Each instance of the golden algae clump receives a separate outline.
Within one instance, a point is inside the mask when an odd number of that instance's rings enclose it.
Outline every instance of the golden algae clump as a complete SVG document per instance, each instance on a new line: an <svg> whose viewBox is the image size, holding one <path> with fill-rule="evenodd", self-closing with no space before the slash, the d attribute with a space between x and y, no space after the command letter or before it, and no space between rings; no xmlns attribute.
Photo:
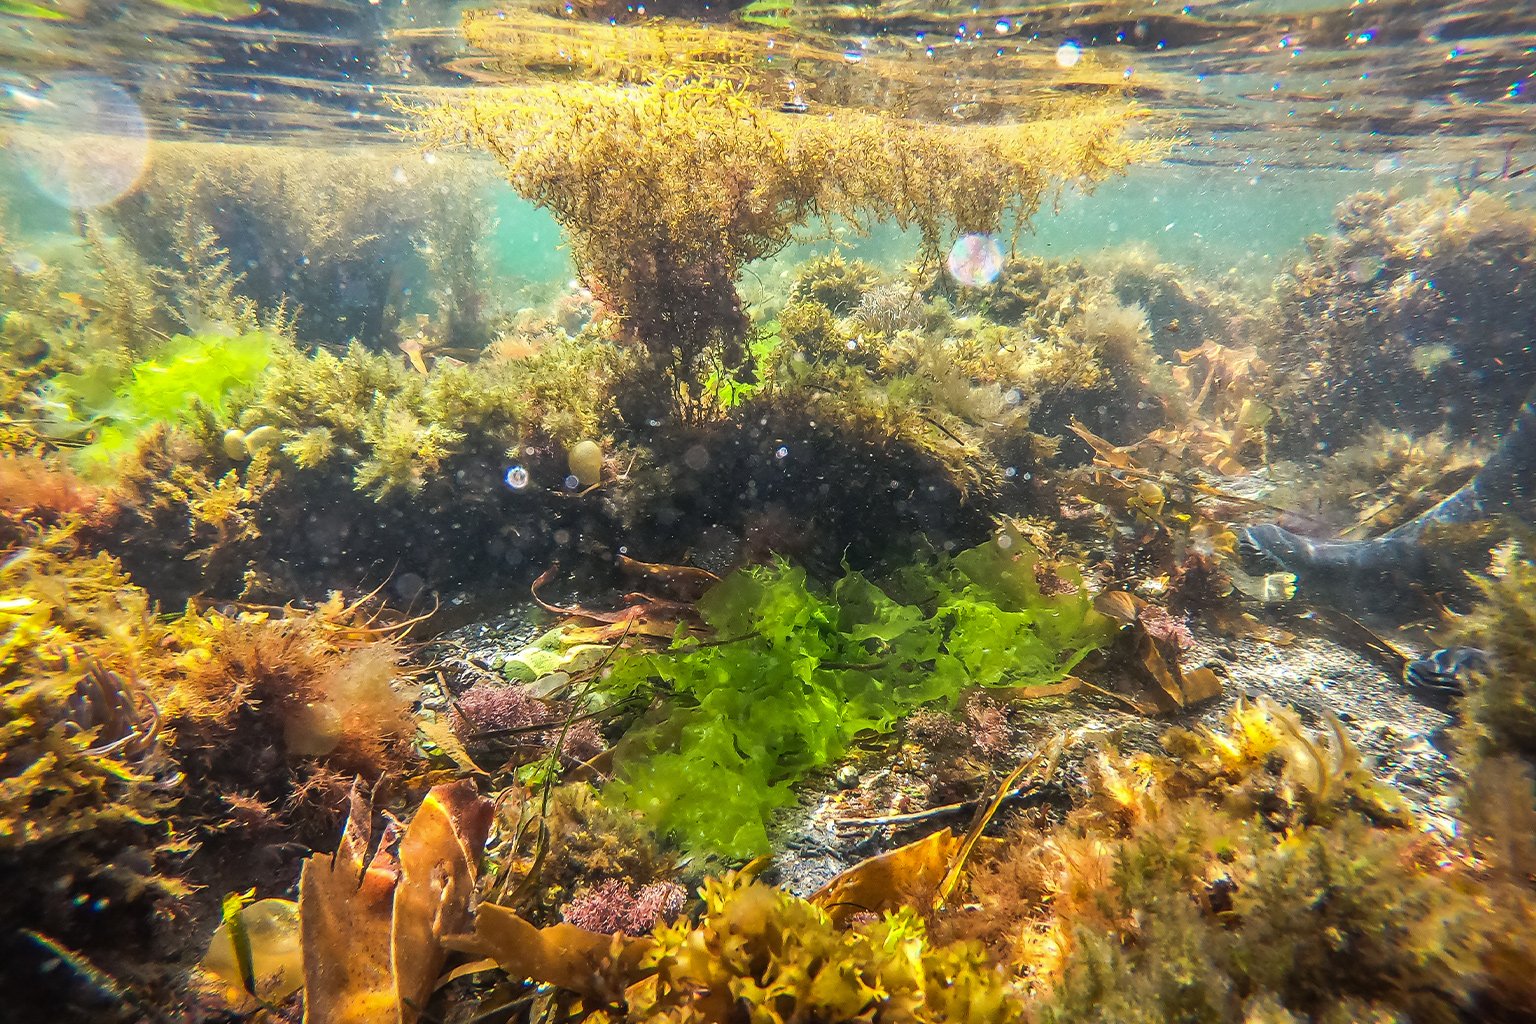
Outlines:
<svg viewBox="0 0 1536 1024"><path fill-rule="evenodd" d="M797 272L790 296L791 300L808 300L822 304L835 314L843 315L855 311L867 293L880 284L880 276L872 266L860 259L846 260L840 251L813 258Z"/></svg>
<svg viewBox="0 0 1536 1024"><path fill-rule="evenodd" d="M1512 755L1536 766L1536 567L1519 546L1509 545L1489 576L1475 578L1482 600L1458 623L1456 642L1484 650L1488 659L1484 670L1472 673L1458 708L1463 723L1458 728L1461 764L1472 775L1483 760Z"/></svg>
<svg viewBox="0 0 1536 1024"><path fill-rule="evenodd" d="M503 162L519 194L550 210L570 235L575 262L596 293L623 317L623 336L646 345L668 370L683 410L701 406L709 352L728 367L743 363L748 322L733 285L744 264L771 254L788 242L792 225L810 216L817 185L806 168L797 168L762 114L731 85L693 82L628 89L590 85L573 85L475 97L428 114L431 132L484 145Z"/></svg>
<svg viewBox="0 0 1536 1024"><path fill-rule="evenodd" d="M115 559L88 551L73 520L49 527L0 511L0 875L12 881L0 914L0 933L19 936L29 931L77 950L111 972L142 948L147 925L190 892L181 875L190 837L176 823L183 782L172 752L174 735L161 726L153 661L164 635L147 596L130 582ZM7 979L22 976L8 964L0 970Z"/></svg>
<svg viewBox="0 0 1536 1024"><path fill-rule="evenodd" d="M712 75L652 76L642 85L563 83L557 86L532 85L465 96L422 112L422 138L430 144L465 142L486 148L501 161L516 192L550 211L569 235L577 268L597 295L620 317L623 338L645 345L659 364L668 406L687 419L713 412L714 396L705 383L711 371L734 371L748 364L748 318L736 294L735 282L747 263L771 255L788 243L796 227L814 218L836 216L862 227L877 220L920 229L925 258L936 259L949 232L996 232L1011 215L1015 229L1036 212L1047 194L1067 182L1094 183L1153 151L1152 145L1128 141L1123 132L1136 111L1132 105L1101 100L1059 101L1025 122L956 126L837 107L824 116L807 116L767 106L727 67Z"/></svg>
<svg viewBox="0 0 1536 1024"><path fill-rule="evenodd" d="M974 868L967 905L948 910L937 926L938 936L980 939L1015 970L1029 991L1029 1020L1054 1023L1172 1020L1221 1024L1263 1020L1457 1020L1471 1014L1494 1019L1526 1005L1530 892L1527 883L1497 877L1480 858L1484 850L1419 829L1391 791L1373 777L1339 721L1330 717L1324 734L1308 729L1294 712L1262 702L1239 703L1218 727L1171 730L1163 739L1165 755L1094 753L1087 762L1088 798L1056 825L1025 824Z"/></svg>

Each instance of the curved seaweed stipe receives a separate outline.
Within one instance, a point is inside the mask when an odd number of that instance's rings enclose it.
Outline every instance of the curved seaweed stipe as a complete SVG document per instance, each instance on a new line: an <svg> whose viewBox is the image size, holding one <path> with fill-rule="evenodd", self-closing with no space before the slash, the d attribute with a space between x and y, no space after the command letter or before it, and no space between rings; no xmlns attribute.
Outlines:
<svg viewBox="0 0 1536 1024"><path fill-rule="evenodd" d="M1529 480L1536 471L1536 392L1528 395L1510 429L1478 474L1470 482L1421 515L1376 538L1360 541L1318 541L1296 535L1274 524L1265 524L1238 531L1238 550L1252 569L1293 572L1306 587L1323 592L1381 585L1398 588L1425 577L1434 567L1433 550L1437 528L1476 524L1502 517L1536 523Z"/></svg>

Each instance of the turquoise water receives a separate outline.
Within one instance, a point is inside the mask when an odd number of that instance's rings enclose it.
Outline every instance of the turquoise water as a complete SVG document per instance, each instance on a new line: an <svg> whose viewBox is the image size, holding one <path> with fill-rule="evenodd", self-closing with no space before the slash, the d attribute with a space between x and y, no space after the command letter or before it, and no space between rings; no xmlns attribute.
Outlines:
<svg viewBox="0 0 1536 1024"><path fill-rule="evenodd" d="M1067 259L1131 244L1146 245L1163 258L1208 275L1234 270L1259 277L1272 272L1297 251L1307 235L1328 231L1337 202L1358 189L1415 188L1435 175L1396 168L1389 171L1268 169L1249 163L1226 168L1194 168L1177 164L1134 168L1124 177L1110 180L1088 195L1068 190L1056 209L1043 213L1018 240L1020 254ZM484 193L497 229L487 235L494 277L541 286L562 285L575 274L556 222L548 213L528 203L502 183L492 183ZM895 266L912 257L917 237L883 226L866 235L832 225L804 233L807 240L789 247L774 260L749 272L763 275L800 262L826 247L829 235L847 255ZM73 235L75 215L69 208L50 201L25 177L15 160L0 154L0 196L6 201L11 222L23 234L37 238ZM414 153L403 151L401 161L414 160Z"/></svg>
<svg viewBox="0 0 1536 1024"><path fill-rule="evenodd" d="M1068 194L1058 215L1038 217L1026 251L1063 256L1136 241L1201 271L1271 268L1308 233L1323 229L1337 200L1362 188L1401 188L1524 166L1534 160L1529 106L1530 50L1521 43L1530 16L1517 4L1497 17L1497 5L1392 3L1319 5L1214 2L1189 5L1177 12L1102 5L1080 10L1052 5L900 6L859 18L836 6L795 5L795 31L843 53L937 61L931 88L978 96L1017 72L1004 63L1071 44L1110 76L1121 68L1126 90L1180 141L1166 163L1105 184L1091 200ZM153 138L217 141L279 141L331 150L359 141L400 145L391 135L410 121L398 105L428 101L442 88L489 87L514 77L515 62L489 58L465 43L457 28L462 5L435 3L214 5L221 17L200 17L151 0L101 7L79 16L62 0L53 17L0 15L0 124L53 124L35 99L54 80L112 83ZM493 241L500 270L535 281L566 277L552 223L507 194L494 201L503 228ZM12 213L24 227L55 230L71 216L25 191ZM884 234L847 245L900 259L904 246ZM89 122L64 118L57 129L87 131ZM832 80L835 65L807 69ZM940 38L938 58L920 56Z"/></svg>

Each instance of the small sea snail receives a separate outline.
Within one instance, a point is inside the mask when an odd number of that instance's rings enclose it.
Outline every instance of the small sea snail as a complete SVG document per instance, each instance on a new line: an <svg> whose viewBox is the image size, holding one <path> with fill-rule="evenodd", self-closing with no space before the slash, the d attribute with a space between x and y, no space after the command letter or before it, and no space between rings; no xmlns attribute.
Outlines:
<svg viewBox="0 0 1536 1024"><path fill-rule="evenodd" d="M582 440L572 447L568 454L568 462L571 475L575 477L581 487L589 487L601 481L603 461L603 453L601 448L596 442L589 440Z"/></svg>

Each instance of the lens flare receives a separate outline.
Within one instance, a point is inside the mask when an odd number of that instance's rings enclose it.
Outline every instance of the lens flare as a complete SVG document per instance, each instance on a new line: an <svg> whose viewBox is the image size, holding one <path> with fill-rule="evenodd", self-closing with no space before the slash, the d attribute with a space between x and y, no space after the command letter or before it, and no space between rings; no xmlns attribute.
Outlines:
<svg viewBox="0 0 1536 1024"><path fill-rule="evenodd" d="M13 138L13 150L31 184L52 201L72 209L91 209L112 203L134 188L148 159L149 129L138 103L126 91L109 81L89 76L71 76L58 79L36 95Z"/></svg>
<svg viewBox="0 0 1536 1024"><path fill-rule="evenodd" d="M1003 255L999 244L992 236L984 234L963 235L955 242L948 255L947 264L949 271L956 281L970 287L983 287L995 281L1001 273L1003 262Z"/></svg>

